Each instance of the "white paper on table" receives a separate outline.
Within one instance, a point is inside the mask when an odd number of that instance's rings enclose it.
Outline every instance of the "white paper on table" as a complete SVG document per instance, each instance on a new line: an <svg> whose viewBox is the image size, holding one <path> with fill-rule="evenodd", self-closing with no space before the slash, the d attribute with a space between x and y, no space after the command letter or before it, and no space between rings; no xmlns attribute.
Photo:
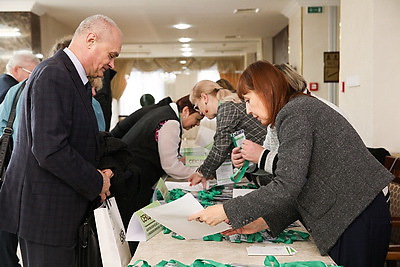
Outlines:
<svg viewBox="0 0 400 267"><path fill-rule="evenodd" d="M200 184L190 186L190 182L182 182L166 181L165 184L167 186L168 190L176 189L180 189L188 191L192 191L196 192L201 191L205 189L208 190L210 186L209 183L209 181L206 182L206 188L203 188L203 187L202 183L198 183Z"/></svg>
<svg viewBox="0 0 400 267"><path fill-rule="evenodd" d="M260 246L254 245L246 248L247 252L249 256L256 256L271 255L276 256L293 255L297 252L294 248L287 246Z"/></svg>
<svg viewBox="0 0 400 267"><path fill-rule="evenodd" d="M233 175L233 171L232 162L229 160L227 160L216 170L217 182L218 185L232 184L234 183L231 179L230 177Z"/></svg>
<svg viewBox="0 0 400 267"><path fill-rule="evenodd" d="M204 209L198 201L194 197L192 194L189 193L176 200L160 206L159 207L142 209L143 211L159 223L187 239L200 239L204 236L215 234L231 228L229 225L223 222L215 226L210 226L205 223L203 223L196 221L188 221L187 218L191 215Z"/></svg>
<svg viewBox="0 0 400 267"><path fill-rule="evenodd" d="M234 188L232 194L232 198L238 197L239 196L243 196L257 189L238 189Z"/></svg>

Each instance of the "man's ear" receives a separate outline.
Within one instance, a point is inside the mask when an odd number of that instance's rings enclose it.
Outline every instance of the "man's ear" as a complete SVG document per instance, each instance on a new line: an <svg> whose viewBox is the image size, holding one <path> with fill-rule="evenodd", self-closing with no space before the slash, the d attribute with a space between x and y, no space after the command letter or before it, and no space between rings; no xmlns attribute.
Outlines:
<svg viewBox="0 0 400 267"><path fill-rule="evenodd" d="M86 43L89 49L90 48L91 48L94 43L95 43L97 39L97 35L94 33L88 33L86 37Z"/></svg>

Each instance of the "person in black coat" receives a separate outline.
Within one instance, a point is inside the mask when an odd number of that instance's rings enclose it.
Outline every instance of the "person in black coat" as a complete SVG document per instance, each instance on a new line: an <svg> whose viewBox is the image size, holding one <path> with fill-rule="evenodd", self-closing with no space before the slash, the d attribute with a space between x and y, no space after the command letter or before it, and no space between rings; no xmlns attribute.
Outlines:
<svg viewBox="0 0 400 267"><path fill-rule="evenodd" d="M111 130L111 134L115 137L119 138L123 138L123 137L139 120L141 118L148 112L158 107L164 106L169 104L173 102L171 98L169 97L165 97L157 103L152 105L143 106L143 107L137 110L121 121L117 123L117 125Z"/></svg>

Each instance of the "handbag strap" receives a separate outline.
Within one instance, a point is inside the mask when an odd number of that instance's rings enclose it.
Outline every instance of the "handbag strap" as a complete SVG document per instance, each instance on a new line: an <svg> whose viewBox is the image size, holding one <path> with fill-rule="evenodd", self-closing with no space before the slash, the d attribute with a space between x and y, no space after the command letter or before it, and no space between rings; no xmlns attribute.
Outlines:
<svg viewBox="0 0 400 267"><path fill-rule="evenodd" d="M21 94L25 86L27 79L25 79L21 84L15 96L14 97L8 120L7 124L3 132L3 134L12 135L13 131L12 127L16 116L16 107Z"/></svg>
<svg viewBox="0 0 400 267"><path fill-rule="evenodd" d="M3 131L3 133L1 137L2 140L0 148L0 168L1 172L3 172L4 166L7 150L9 146L10 138L12 136L13 132L13 128L12 128L16 115L16 108L18 101L23 89L24 89L27 79L22 82L22 83L18 89L17 93L14 97L7 124ZM1 182L4 175L4 173L2 173L0 180Z"/></svg>

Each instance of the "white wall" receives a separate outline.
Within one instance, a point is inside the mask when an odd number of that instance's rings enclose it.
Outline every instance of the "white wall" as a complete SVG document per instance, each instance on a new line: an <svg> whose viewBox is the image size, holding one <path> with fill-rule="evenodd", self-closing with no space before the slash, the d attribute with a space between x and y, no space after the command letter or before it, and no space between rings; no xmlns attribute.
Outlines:
<svg viewBox="0 0 400 267"><path fill-rule="evenodd" d="M48 14L45 14L40 17L41 31L41 38L42 52L45 57L48 57L48 54L50 50L56 42L59 39L67 35L71 35L74 33L74 29L72 29L61 23L59 21L52 17L47 15Z"/></svg>
<svg viewBox="0 0 400 267"><path fill-rule="evenodd" d="M318 83L319 86L318 91L314 91L313 93L325 99L328 99L328 84L324 82L324 75L323 53L328 51L328 7L323 7L323 13L314 13L308 14L306 6L303 10L303 74L308 84L311 82Z"/></svg>
<svg viewBox="0 0 400 267"><path fill-rule="evenodd" d="M398 52L400 40L400 21L397 14L400 9L400 0L354 0L341 2L341 61L340 80L348 82L344 93L339 94L339 105L363 139L367 146L374 147L384 147L392 153L400 152L400 142L398 134L400 130L399 120L397 116L400 97L400 91L398 87L397 78L400 72L400 56ZM359 86L350 87L348 78L358 78Z"/></svg>
<svg viewBox="0 0 400 267"><path fill-rule="evenodd" d="M315 94L328 100L328 84L324 83L323 76L323 52L328 51L328 7L323 7L323 13L307 13L307 7L300 8L300 6L289 16L289 63L296 68L299 73L302 74L308 83L313 82L318 83L318 91L312 92Z"/></svg>

